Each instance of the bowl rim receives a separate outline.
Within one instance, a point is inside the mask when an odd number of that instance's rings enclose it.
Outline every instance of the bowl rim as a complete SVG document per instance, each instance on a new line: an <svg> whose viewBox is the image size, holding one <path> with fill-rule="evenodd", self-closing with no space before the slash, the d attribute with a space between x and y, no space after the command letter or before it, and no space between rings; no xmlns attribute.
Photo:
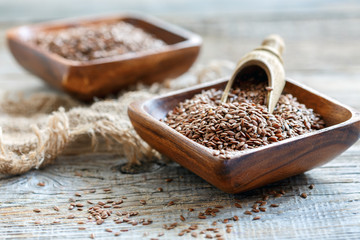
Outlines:
<svg viewBox="0 0 360 240"><path fill-rule="evenodd" d="M122 13L107 15L94 15L61 19L38 23L22 25L8 30L6 33L7 41L17 41L29 49L37 52L52 60L67 66L78 67L85 67L92 66L137 59L158 54L175 51L187 48L196 47L200 47L202 43L202 39L199 35L178 26L157 18L146 14L128 11ZM120 21L123 19L132 19L142 21L175 35L177 35L185 40L172 44L167 44L158 49L152 49L141 51L128 53L86 61L82 61L67 59L55 53L46 50L26 40L21 36L21 32L26 31L46 31L47 28L58 26L65 26L65 28L70 28L72 24L86 25L88 23L99 23L102 21L116 20Z"/></svg>
<svg viewBox="0 0 360 240"><path fill-rule="evenodd" d="M319 130L283 140L267 145L252 149L230 152L227 155L231 158L223 159L213 155L214 150L207 147L190 139L164 123L157 119L146 110L146 105L157 100L164 99L174 96L183 94L187 92L199 90L220 84L228 81L228 77L225 77L218 80L205 83L172 92L149 99L137 102L134 102L129 105L129 109L136 108L135 105L141 109L140 113L145 120L154 124L158 127L172 133L174 137L181 139L182 141L191 143L209 157L226 162L258 152L265 151L269 148L273 148L279 146L313 136L328 132L348 125L356 122L360 122L360 112L333 99L309 87L287 77L285 81L325 99L347 110L352 115L347 120Z"/></svg>

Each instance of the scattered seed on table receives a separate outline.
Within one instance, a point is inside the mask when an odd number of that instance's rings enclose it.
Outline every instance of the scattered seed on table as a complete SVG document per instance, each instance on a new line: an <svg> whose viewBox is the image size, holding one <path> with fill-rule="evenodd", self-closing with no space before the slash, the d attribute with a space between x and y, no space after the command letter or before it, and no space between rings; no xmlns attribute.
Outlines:
<svg viewBox="0 0 360 240"><path fill-rule="evenodd" d="M192 232L191 235L193 238L197 238L197 236L198 236L196 232Z"/></svg>
<svg viewBox="0 0 360 240"><path fill-rule="evenodd" d="M109 188L107 188L102 190L105 192L110 192L112 190Z"/></svg>
<svg viewBox="0 0 360 240"><path fill-rule="evenodd" d="M37 225L41 224L41 221L36 221L33 223Z"/></svg>
<svg viewBox="0 0 360 240"><path fill-rule="evenodd" d="M258 209L252 209L252 212L257 213L261 211Z"/></svg>
<svg viewBox="0 0 360 240"><path fill-rule="evenodd" d="M91 239L95 239L95 234L91 233L90 236Z"/></svg>
<svg viewBox="0 0 360 240"><path fill-rule="evenodd" d="M78 230L86 230L86 228L84 227L79 227Z"/></svg>
<svg viewBox="0 0 360 240"><path fill-rule="evenodd" d="M258 220L262 217L259 216L257 216L252 219L254 220Z"/></svg>
<svg viewBox="0 0 360 240"><path fill-rule="evenodd" d="M179 236L183 236L185 233L186 232L181 232L177 235Z"/></svg>
<svg viewBox="0 0 360 240"><path fill-rule="evenodd" d="M41 211L41 210L37 208L32 210L36 213L40 213Z"/></svg>
<svg viewBox="0 0 360 240"><path fill-rule="evenodd" d="M167 182L172 182L174 180L172 178L168 178L164 180Z"/></svg>
<svg viewBox="0 0 360 240"><path fill-rule="evenodd" d="M76 201L72 198L69 198L69 202L74 202Z"/></svg>
<svg viewBox="0 0 360 240"><path fill-rule="evenodd" d="M309 189L314 189L315 185L313 184L312 183L309 187Z"/></svg>
<svg viewBox="0 0 360 240"><path fill-rule="evenodd" d="M242 205L239 203L235 203L235 207L240 208L242 208Z"/></svg>
<svg viewBox="0 0 360 240"><path fill-rule="evenodd" d="M273 196L276 198L282 197L284 195L280 193L277 193Z"/></svg>
<svg viewBox="0 0 360 240"><path fill-rule="evenodd" d="M301 195L300 196L305 199L306 197L307 199L307 194L305 193L301 193Z"/></svg>
<svg viewBox="0 0 360 240"><path fill-rule="evenodd" d="M180 219L181 221L185 221L185 217L182 215L180 215Z"/></svg>
<svg viewBox="0 0 360 240"><path fill-rule="evenodd" d="M221 205L216 205L215 208L225 208Z"/></svg>
<svg viewBox="0 0 360 240"><path fill-rule="evenodd" d="M163 188L160 187L158 188L157 189L158 192L163 192Z"/></svg>
<svg viewBox="0 0 360 240"><path fill-rule="evenodd" d="M281 193L283 195L285 195L285 190L282 189L278 192Z"/></svg>
<svg viewBox="0 0 360 240"><path fill-rule="evenodd" d="M55 206L52 208L56 211L57 211L61 210L56 206Z"/></svg>
<svg viewBox="0 0 360 240"><path fill-rule="evenodd" d="M51 223L55 224L59 224L61 222L59 220L55 220Z"/></svg>
<svg viewBox="0 0 360 240"><path fill-rule="evenodd" d="M266 194L263 198L264 201L267 201L269 198L268 194L267 196Z"/></svg>
<svg viewBox="0 0 360 240"><path fill-rule="evenodd" d="M106 228L105 231L108 232L112 232L112 230L108 228Z"/></svg>
<svg viewBox="0 0 360 240"><path fill-rule="evenodd" d="M259 210L263 212L266 212L266 208L262 207L260 207Z"/></svg>
<svg viewBox="0 0 360 240"><path fill-rule="evenodd" d="M89 200L87 200L88 205L89 204L93 204L93 202Z"/></svg>
<svg viewBox="0 0 360 240"><path fill-rule="evenodd" d="M188 210L189 212L193 212L195 210L193 208L189 208Z"/></svg>
<svg viewBox="0 0 360 240"><path fill-rule="evenodd" d="M249 211L245 211L244 214L247 215L251 215L253 214Z"/></svg>
<svg viewBox="0 0 360 240"><path fill-rule="evenodd" d="M239 217L235 215L234 217L233 215L233 220L236 221L240 220L239 219Z"/></svg>
<svg viewBox="0 0 360 240"><path fill-rule="evenodd" d="M197 217L200 219L206 219L206 216L202 215Z"/></svg>
<svg viewBox="0 0 360 240"><path fill-rule="evenodd" d="M74 219L76 217L74 215L70 215L66 218L69 219Z"/></svg>
<svg viewBox="0 0 360 240"><path fill-rule="evenodd" d="M36 185L43 187L45 186L45 183L44 182L40 182Z"/></svg>
<svg viewBox="0 0 360 240"><path fill-rule="evenodd" d="M81 203L76 203L76 207L83 207L85 206Z"/></svg>
<svg viewBox="0 0 360 240"><path fill-rule="evenodd" d="M89 193L95 193L97 191L94 189L90 190L89 189Z"/></svg>
<svg viewBox="0 0 360 240"><path fill-rule="evenodd" d="M232 229L231 228L227 228L226 231L227 233L231 233Z"/></svg>
<svg viewBox="0 0 360 240"><path fill-rule="evenodd" d="M81 193L76 192L75 195L75 196L80 197L82 196Z"/></svg>
<svg viewBox="0 0 360 240"><path fill-rule="evenodd" d="M224 218L223 223L228 223L229 219L225 219Z"/></svg>
<svg viewBox="0 0 360 240"><path fill-rule="evenodd" d="M164 233L162 232L158 234L158 237L160 237L164 235Z"/></svg>
<svg viewBox="0 0 360 240"><path fill-rule="evenodd" d="M78 221L77 224L84 224L86 223L82 221Z"/></svg>
<svg viewBox="0 0 360 240"><path fill-rule="evenodd" d="M116 232L115 234L114 232L114 236L120 236L121 233L120 232Z"/></svg>
<svg viewBox="0 0 360 240"><path fill-rule="evenodd" d="M270 207L279 207L279 204L271 204Z"/></svg>
<svg viewBox="0 0 360 240"><path fill-rule="evenodd" d="M175 204L174 201L171 201L166 205L171 206Z"/></svg>
<svg viewBox="0 0 360 240"><path fill-rule="evenodd" d="M140 204L145 205L146 205L146 201L144 200L140 200Z"/></svg>
<svg viewBox="0 0 360 240"><path fill-rule="evenodd" d="M206 233L205 238L212 239L213 238L212 235L208 234L207 235Z"/></svg>

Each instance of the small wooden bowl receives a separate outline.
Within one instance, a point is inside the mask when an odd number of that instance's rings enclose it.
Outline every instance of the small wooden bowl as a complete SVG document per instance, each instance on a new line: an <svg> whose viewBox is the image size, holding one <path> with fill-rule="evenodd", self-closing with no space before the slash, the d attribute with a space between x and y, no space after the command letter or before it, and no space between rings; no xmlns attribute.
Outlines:
<svg viewBox="0 0 360 240"><path fill-rule="evenodd" d="M189 139L159 120L161 119L180 102L190 98L203 90L214 88L223 89L228 80L221 80L216 82L187 89L149 100L133 103L129 106L128 113L134 128L140 136L154 148L225 192L234 193L246 191L295 175L299 174L326 163L340 154L357 141L360 136L360 113L294 81L287 79L284 91L293 94L298 100L322 115L327 127L321 130L281 141L265 146L245 151L239 152L228 160L223 160L213 155L212 150Z"/></svg>
<svg viewBox="0 0 360 240"><path fill-rule="evenodd" d="M200 37L183 29L157 19L142 16L135 14L128 14L115 16L99 18L83 19L71 19L18 27L8 31L7 36L8 44L12 53L19 64L32 73L47 81L48 83L77 97L84 100L90 100L95 96L101 97L119 90L127 86L140 81L146 84L150 84L156 82L160 82L168 78L174 78L185 72L191 67L198 55L202 41ZM117 56L98 59L87 61L77 61L66 59L56 54L47 51L28 41L35 35L40 32L59 30L79 26L85 26L96 23L112 23L123 21L142 29L147 32L169 44L160 49L123 54Z"/></svg>

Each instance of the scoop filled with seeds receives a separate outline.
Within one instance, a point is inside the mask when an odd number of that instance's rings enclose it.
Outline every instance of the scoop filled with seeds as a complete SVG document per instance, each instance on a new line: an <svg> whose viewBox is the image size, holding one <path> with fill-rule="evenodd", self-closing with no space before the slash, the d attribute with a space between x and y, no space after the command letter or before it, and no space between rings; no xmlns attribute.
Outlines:
<svg viewBox="0 0 360 240"><path fill-rule="evenodd" d="M267 90L265 82L259 82L256 84L249 84L241 89L237 88L231 89L226 103L221 102L221 97L223 93L223 89L210 89L202 92L180 103L161 120L175 130L196 142L214 150L214 155L219 155L223 158L229 158L228 153L236 151L242 151L259 147L324 128L325 124L320 115L316 113L311 109L297 101L297 98L290 94L282 93L272 114L269 113L265 103L265 98Z"/></svg>

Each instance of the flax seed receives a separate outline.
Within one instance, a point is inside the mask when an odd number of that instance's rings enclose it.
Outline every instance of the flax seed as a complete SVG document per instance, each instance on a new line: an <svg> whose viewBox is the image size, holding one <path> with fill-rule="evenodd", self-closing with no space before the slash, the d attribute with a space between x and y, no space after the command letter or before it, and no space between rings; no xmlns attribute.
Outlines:
<svg viewBox="0 0 360 240"><path fill-rule="evenodd" d="M209 234L207 234L206 233L205 238L210 239L214 238Z"/></svg>
<svg viewBox="0 0 360 240"><path fill-rule="evenodd" d="M168 178L164 180L167 182L172 182L174 180L172 178Z"/></svg>
<svg viewBox="0 0 360 240"><path fill-rule="evenodd" d="M57 211L61 210L56 206L55 206L52 208L56 211Z"/></svg>
<svg viewBox="0 0 360 240"><path fill-rule="evenodd" d="M146 205L146 201L144 200L140 200L140 204L145 205Z"/></svg>
<svg viewBox="0 0 360 240"><path fill-rule="evenodd" d="M34 211L32 212L39 213L41 212L41 210L37 208L32 210Z"/></svg>
<svg viewBox="0 0 360 240"><path fill-rule="evenodd" d="M197 238L197 236L198 236L196 232L192 232L191 235L193 238Z"/></svg>
<svg viewBox="0 0 360 240"><path fill-rule="evenodd" d="M163 188L160 187L158 188L157 189L158 192L163 192Z"/></svg>
<svg viewBox="0 0 360 240"><path fill-rule="evenodd" d="M312 184L310 186L309 184L309 189L314 189L314 186L316 185Z"/></svg>
<svg viewBox="0 0 360 240"><path fill-rule="evenodd" d="M198 216L199 219L206 219L206 216Z"/></svg>
<svg viewBox="0 0 360 240"><path fill-rule="evenodd" d="M239 219L239 217L235 215L234 217L233 215L233 220L236 221L240 220Z"/></svg>
<svg viewBox="0 0 360 240"><path fill-rule="evenodd" d="M77 197L81 197L82 195L80 193L76 192L75 195Z"/></svg>
<svg viewBox="0 0 360 240"><path fill-rule="evenodd" d="M79 227L78 230L86 230L86 228L84 227Z"/></svg>
<svg viewBox="0 0 360 240"><path fill-rule="evenodd" d="M180 215L180 219L181 221L185 221L185 217L182 215Z"/></svg>
<svg viewBox="0 0 360 240"><path fill-rule="evenodd" d="M242 208L242 205L239 203L235 203L235 205L234 203L235 207L240 208Z"/></svg>
<svg viewBox="0 0 360 240"><path fill-rule="evenodd" d="M300 196L305 199L306 197L307 199L307 194L305 193L301 193L301 195Z"/></svg>
<svg viewBox="0 0 360 240"><path fill-rule="evenodd" d="M231 228L227 228L226 231L227 233L231 233L232 229Z"/></svg>
<svg viewBox="0 0 360 240"><path fill-rule="evenodd" d="M90 236L91 239L95 239L95 234L91 233Z"/></svg>
<svg viewBox="0 0 360 240"><path fill-rule="evenodd" d="M247 215L251 215L253 214L249 211L245 211L244 214Z"/></svg>
<svg viewBox="0 0 360 240"><path fill-rule="evenodd" d="M167 206L171 206L175 204L174 201L170 201L167 205Z"/></svg>
<svg viewBox="0 0 360 240"><path fill-rule="evenodd" d="M279 207L279 204L271 204L270 207Z"/></svg>
<svg viewBox="0 0 360 240"><path fill-rule="evenodd" d="M37 185L41 187L44 187L45 185L45 183L43 182L38 182L38 184Z"/></svg>
<svg viewBox="0 0 360 240"><path fill-rule="evenodd" d="M112 232L112 230L108 228L106 228L105 231L108 232Z"/></svg>
<svg viewBox="0 0 360 240"><path fill-rule="evenodd" d="M257 85L252 83L248 89L246 85L242 89L236 88L231 90L228 103L221 103L220 99L224 90L213 89L207 90L188 99L180 103L161 120L172 128L196 142L205 146L213 150L216 157L219 152L219 158L224 160L229 158L227 153L233 151L239 151L256 148L276 142L323 128L326 125L319 115L298 102L297 99L290 94L281 95L274 112L272 114L268 113L265 103L267 93L265 87L265 82ZM238 125L236 119L241 119ZM302 120L306 119L307 124Z"/></svg>
<svg viewBox="0 0 360 240"><path fill-rule="evenodd" d="M69 219L74 219L75 217L75 215L70 215L66 218Z"/></svg>
<svg viewBox="0 0 360 240"><path fill-rule="evenodd" d="M115 234L114 232L114 236L120 236L121 233L120 232L116 232Z"/></svg>
<svg viewBox="0 0 360 240"><path fill-rule="evenodd" d="M257 216L252 219L254 220L258 220L262 217L259 216Z"/></svg>

